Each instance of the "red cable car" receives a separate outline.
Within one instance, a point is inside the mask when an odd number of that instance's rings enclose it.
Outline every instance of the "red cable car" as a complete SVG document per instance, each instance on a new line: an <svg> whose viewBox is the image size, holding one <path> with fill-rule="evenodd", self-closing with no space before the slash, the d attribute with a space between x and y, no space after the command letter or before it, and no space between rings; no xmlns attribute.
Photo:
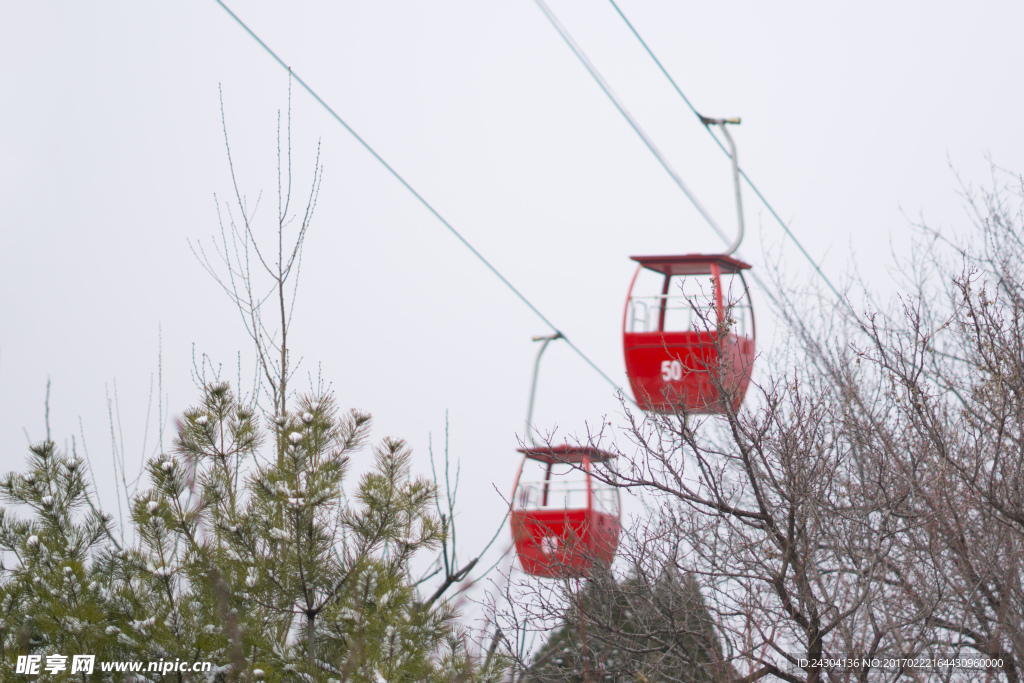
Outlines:
<svg viewBox="0 0 1024 683"><path fill-rule="evenodd" d="M755 330L753 310L743 272L751 266L728 255L689 254L678 256L631 256L639 264L632 280L624 314L623 335L626 370L636 402L642 410L659 413L722 414L729 408L738 411L748 387L755 353Z"/></svg>
<svg viewBox="0 0 1024 683"><path fill-rule="evenodd" d="M618 490L593 476L595 470L615 456L597 448L562 445L555 447L543 447L518 450L525 455L516 480L512 503L511 528L517 553L524 571L531 575L550 578L586 577L593 565L610 566L617 548L620 531L620 502Z"/></svg>

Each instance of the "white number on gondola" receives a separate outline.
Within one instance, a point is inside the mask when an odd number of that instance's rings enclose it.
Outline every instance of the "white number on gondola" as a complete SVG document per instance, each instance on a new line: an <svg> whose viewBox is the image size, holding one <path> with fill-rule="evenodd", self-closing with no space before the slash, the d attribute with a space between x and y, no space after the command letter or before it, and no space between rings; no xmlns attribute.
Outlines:
<svg viewBox="0 0 1024 683"><path fill-rule="evenodd" d="M682 363L678 360L666 360L661 362L661 374L663 381L679 381L682 377Z"/></svg>

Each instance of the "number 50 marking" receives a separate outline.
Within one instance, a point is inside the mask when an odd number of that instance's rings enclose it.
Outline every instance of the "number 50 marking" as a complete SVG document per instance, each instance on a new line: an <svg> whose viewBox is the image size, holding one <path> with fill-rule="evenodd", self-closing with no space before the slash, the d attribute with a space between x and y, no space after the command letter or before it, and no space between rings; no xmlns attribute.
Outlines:
<svg viewBox="0 0 1024 683"><path fill-rule="evenodd" d="M661 362L661 374L663 381L679 381L682 377L682 363L678 360L666 360Z"/></svg>

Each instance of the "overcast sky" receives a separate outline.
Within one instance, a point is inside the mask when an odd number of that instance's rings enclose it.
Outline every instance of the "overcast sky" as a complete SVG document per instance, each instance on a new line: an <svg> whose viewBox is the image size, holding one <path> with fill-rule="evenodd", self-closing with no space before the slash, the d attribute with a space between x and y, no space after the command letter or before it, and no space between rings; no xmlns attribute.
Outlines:
<svg viewBox="0 0 1024 683"><path fill-rule="evenodd" d="M117 515L108 400L117 389L116 438L123 443L130 471L158 447L156 377L161 353L166 447L175 417L200 396L190 377L194 355L208 354L229 379L252 377L251 349L237 313L194 257L188 243L209 245L219 226L216 198L233 201L218 95L220 89L239 185L251 207L262 194L256 220L266 238L274 234L277 111L287 108L288 76L213 0L151 3L96 1L86 3L10 1L0 12L0 470L21 468L28 443L45 437L44 400L49 377L51 435L60 444L85 441L105 508ZM530 0L476 1L279 2L234 0L230 7L525 295L614 380L624 382L620 322L634 254L713 252L723 247ZM981 187L991 178L987 158L1012 171L1024 170L1024 128L1020 126L1023 5L1013 2L684 2L620 0L620 6L702 114L743 117L734 133L742 166L824 270L839 283L854 265L883 292L891 291L892 251L905 256L915 220L968 232L957 179ZM375 436L408 438L425 472L428 436L440 451L448 415L452 456L462 463L463 536L468 549L495 531L513 482L537 335L551 332L308 95L295 87L292 98L294 174L297 201L307 194L319 140L324 181L307 243L292 338L302 389L320 371L342 404L374 413ZM729 162L658 71L609 3L592 0L550 0L551 7L719 223L731 231L735 223ZM622 417L614 389L561 343L547 351L538 389L535 424L561 438ZM748 235L739 253L761 271L774 254L792 277L813 283L809 266L760 202L744 188ZM763 294L755 291L761 353L769 353L777 333Z"/></svg>

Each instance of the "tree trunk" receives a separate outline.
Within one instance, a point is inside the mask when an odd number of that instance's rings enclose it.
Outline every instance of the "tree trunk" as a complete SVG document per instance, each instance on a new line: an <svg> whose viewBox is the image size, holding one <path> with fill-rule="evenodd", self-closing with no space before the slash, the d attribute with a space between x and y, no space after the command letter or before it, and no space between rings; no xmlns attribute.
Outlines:
<svg viewBox="0 0 1024 683"><path fill-rule="evenodd" d="M311 612L307 612L307 658L310 669L315 668L315 614Z"/></svg>

